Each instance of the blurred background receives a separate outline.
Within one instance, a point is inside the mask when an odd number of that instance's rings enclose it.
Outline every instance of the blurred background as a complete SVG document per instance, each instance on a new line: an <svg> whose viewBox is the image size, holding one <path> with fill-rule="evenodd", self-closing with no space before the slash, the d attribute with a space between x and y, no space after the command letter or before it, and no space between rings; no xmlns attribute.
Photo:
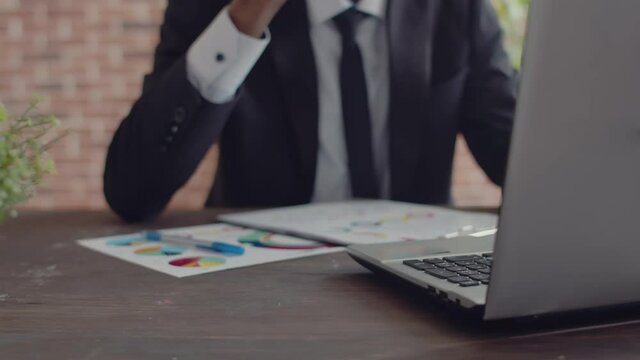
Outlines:
<svg viewBox="0 0 640 360"><path fill-rule="evenodd" d="M23 109L33 94L45 97L40 112L55 114L65 127L74 131L53 148L52 155L57 165L57 174L49 177L33 199L19 208L34 209L101 209L107 207L102 194L102 175L107 146L119 123L141 91L142 76L151 70L153 50L158 40L159 29L166 4L166 0L0 0L0 100L9 110L17 113ZM473 205L492 206L500 203L500 191L492 185L479 169L461 138L456 154L454 178L454 197L456 205ZM196 209L202 207L212 183L216 168L217 152L214 146L186 187L176 194L169 207L176 209ZM507 34L506 44L516 66L520 58L528 0L493 0Z"/></svg>

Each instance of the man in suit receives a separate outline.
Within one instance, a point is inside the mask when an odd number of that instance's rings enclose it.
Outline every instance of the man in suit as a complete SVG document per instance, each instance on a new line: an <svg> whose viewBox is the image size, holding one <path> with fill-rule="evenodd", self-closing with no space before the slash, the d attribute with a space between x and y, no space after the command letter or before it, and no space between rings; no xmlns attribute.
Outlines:
<svg viewBox="0 0 640 360"><path fill-rule="evenodd" d="M516 75L502 46L502 33L489 0L188 0L169 0L152 73L145 78L142 94L120 126L109 149L104 177L105 195L112 208L127 221L147 220L159 215L175 192L186 182L213 143L220 143L220 159L215 183L206 204L210 206L280 206L354 198L383 198L420 203L443 204L450 201L451 174L456 135L463 134L480 166L497 185L503 181L515 103Z"/></svg>

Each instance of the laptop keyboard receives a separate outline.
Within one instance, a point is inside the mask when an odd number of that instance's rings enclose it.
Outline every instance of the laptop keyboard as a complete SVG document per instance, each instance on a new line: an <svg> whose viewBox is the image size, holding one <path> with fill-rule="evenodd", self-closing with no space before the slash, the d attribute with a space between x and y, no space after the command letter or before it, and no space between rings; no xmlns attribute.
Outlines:
<svg viewBox="0 0 640 360"><path fill-rule="evenodd" d="M452 256L448 257L408 260L403 261L403 264L417 270L446 281L457 284L462 287L471 287L484 285L488 285L490 281L491 268L493 259L491 252L479 255L472 255Z"/></svg>

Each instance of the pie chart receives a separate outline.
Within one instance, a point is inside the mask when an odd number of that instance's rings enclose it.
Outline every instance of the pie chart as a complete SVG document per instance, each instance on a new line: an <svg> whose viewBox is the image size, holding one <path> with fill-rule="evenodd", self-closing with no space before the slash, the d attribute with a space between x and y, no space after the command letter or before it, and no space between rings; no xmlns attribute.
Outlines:
<svg viewBox="0 0 640 360"><path fill-rule="evenodd" d="M158 246L146 247L136 250L135 253L139 255L152 256L173 256L182 254L187 248L181 246L167 245L162 246Z"/></svg>
<svg viewBox="0 0 640 360"><path fill-rule="evenodd" d="M135 237L133 238L124 238L114 239L107 241L107 245L113 246L124 247L131 246L135 246L148 243L150 241L142 237Z"/></svg>
<svg viewBox="0 0 640 360"><path fill-rule="evenodd" d="M327 247L329 245L314 241L300 239L283 235L279 235L260 231L256 231L256 232L240 237L239 242L243 244L248 244L260 248L286 250L309 250Z"/></svg>
<svg viewBox="0 0 640 360"><path fill-rule="evenodd" d="M195 257L179 259L169 262L170 265L178 267L197 267L204 268L220 266L224 265L226 261L224 258L208 256L206 257Z"/></svg>

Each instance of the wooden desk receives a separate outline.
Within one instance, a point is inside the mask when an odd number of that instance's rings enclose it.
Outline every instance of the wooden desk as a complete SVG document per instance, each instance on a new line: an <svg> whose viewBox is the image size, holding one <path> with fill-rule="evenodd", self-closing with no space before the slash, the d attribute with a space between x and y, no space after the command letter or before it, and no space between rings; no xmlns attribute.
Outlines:
<svg viewBox="0 0 640 360"><path fill-rule="evenodd" d="M182 279L178 279L87 250L76 245L76 239L136 231L142 228L194 225L212 221L217 211L169 214L154 224L126 226L108 212L26 213L0 227L0 359L169 359L394 359L398 358L447 359L640 359L640 323L629 320L640 319L639 313L592 321L575 321L564 324L491 326L468 322L425 298L421 293L374 276L341 253ZM608 324L621 319L627 323L613 325ZM573 327L596 324L591 329Z"/></svg>

